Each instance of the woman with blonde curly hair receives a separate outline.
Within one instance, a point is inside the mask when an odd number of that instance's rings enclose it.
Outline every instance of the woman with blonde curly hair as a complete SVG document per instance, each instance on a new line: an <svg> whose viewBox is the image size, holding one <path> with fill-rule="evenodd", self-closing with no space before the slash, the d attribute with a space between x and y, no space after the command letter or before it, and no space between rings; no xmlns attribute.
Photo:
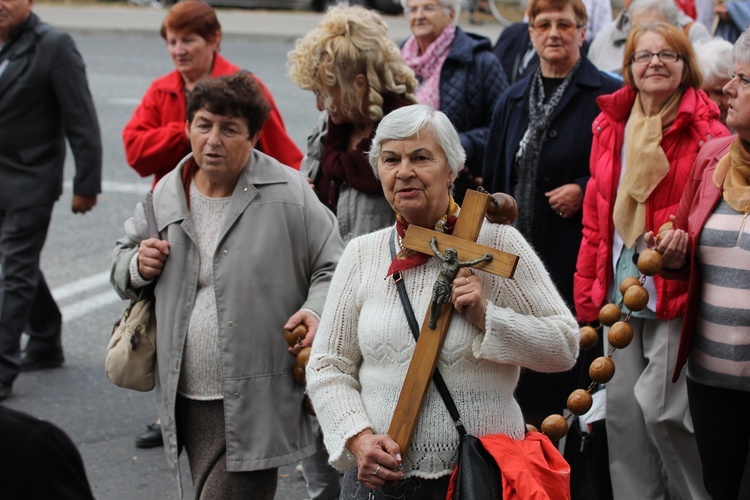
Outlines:
<svg viewBox="0 0 750 500"><path fill-rule="evenodd" d="M395 215L383 195L382 187L374 175L366 155L376 128L381 119L391 111L416 102L414 95L418 84L413 72L404 62L398 47L389 38L386 25L378 14L358 6L332 8L313 31L297 41L296 46L288 55L290 80L301 88L314 92L318 109L325 112L308 140L308 153L301 169L308 174L319 199L338 216L340 234L345 240L393 224Z"/></svg>

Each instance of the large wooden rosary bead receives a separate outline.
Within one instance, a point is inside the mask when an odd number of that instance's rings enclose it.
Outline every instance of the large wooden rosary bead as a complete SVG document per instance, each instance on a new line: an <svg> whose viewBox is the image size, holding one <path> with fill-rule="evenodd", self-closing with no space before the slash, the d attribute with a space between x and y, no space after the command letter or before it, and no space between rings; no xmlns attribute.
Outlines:
<svg viewBox="0 0 750 500"><path fill-rule="evenodd" d="M632 326L626 322L620 321L613 324L608 331L608 341L611 346L620 349L626 348L632 341L634 334Z"/></svg>
<svg viewBox="0 0 750 500"><path fill-rule="evenodd" d="M305 368L310 357L311 347L307 346L302 348L297 355L296 360L297 358L297 364Z"/></svg>
<svg viewBox="0 0 750 500"><path fill-rule="evenodd" d="M296 383L301 386L306 386L306 376L304 367L298 364L294 366L293 373L293 378Z"/></svg>
<svg viewBox="0 0 750 500"><path fill-rule="evenodd" d="M511 196L505 193L498 192L491 195L490 205L486 213L486 219L493 223L510 225L515 221L518 215L518 207L515 199Z"/></svg>
<svg viewBox="0 0 750 500"><path fill-rule="evenodd" d="M660 253L652 249L647 249L640 253L637 263L637 266L640 272L647 276L655 276L661 270L662 264L662 257Z"/></svg>
<svg viewBox="0 0 750 500"><path fill-rule="evenodd" d="M589 326L585 326L580 329L580 336L579 345L582 350L587 350L593 347L597 344L598 340L598 335L596 331L593 327Z"/></svg>
<svg viewBox="0 0 750 500"><path fill-rule="evenodd" d="M307 328L304 324L300 324L292 330L285 330L285 340L289 347L292 347L302 342L302 341L306 336L307 332Z"/></svg>
<svg viewBox="0 0 750 500"><path fill-rule="evenodd" d="M589 375L592 380L599 383L607 383L613 378L615 371L615 366L613 361L609 357L603 356L594 360L591 364L589 370Z"/></svg>
<svg viewBox="0 0 750 500"><path fill-rule="evenodd" d="M568 431L568 427L567 420L561 415L554 414L549 416L542 422L541 429L544 434L548 436L551 441L558 441L566 435Z"/></svg>
<svg viewBox="0 0 750 500"><path fill-rule="evenodd" d="M610 303L601 308L599 314L599 319L602 324L609 326L620 320L622 313L619 307L616 304Z"/></svg>
<svg viewBox="0 0 750 500"><path fill-rule="evenodd" d="M586 389L577 389L571 393L571 394L567 400L567 407L574 415L582 415L588 412L591 408L593 401L591 394Z"/></svg>
<svg viewBox="0 0 750 500"><path fill-rule="evenodd" d="M641 284L631 286L627 289L623 297L623 303L630 311L640 311L646 308L649 298L649 294Z"/></svg>
<svg viewBox="0 0 750 500"><path fill-rule="evenodd" d="M660 243L664 235L667 231L675 229L672 221L668 221L663 224L660 227L657 233L657 245Z"/></svg>
<svg viewBox="0 0 750 500"><path fill-rule="evenodd" d="M637 277L629 276L622 281L619 288L622 295L625 295L626 291L632 286L636 285L640 285L640 282Z"/></svg>

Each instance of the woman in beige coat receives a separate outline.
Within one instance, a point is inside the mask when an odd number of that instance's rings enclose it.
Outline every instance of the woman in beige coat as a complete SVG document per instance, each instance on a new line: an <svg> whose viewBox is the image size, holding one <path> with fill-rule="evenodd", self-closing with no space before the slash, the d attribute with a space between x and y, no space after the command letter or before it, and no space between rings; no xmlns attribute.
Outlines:
<svg viewBox="0 0 750 500"><path fill-rule="evenodd" d="M154 279L157 323L157 399L166 449L175 476L179 482L178 441L187 453L197 498L274 498L278 468L314 454L318 445L309 418L302 410L303 391L292 381L293 358L288 355L283 330L304 323L309 331L305 344L312 342L332 274L343 247L333 214L322 205L300 173L253 149L269 107L255 82L242 73L200 83L190 96L187 129L193 151L155 187L153 199L160 238L149 238L142 204L125 224L126 235L115 247L112 281L122 297L137 297Z"/></svg>

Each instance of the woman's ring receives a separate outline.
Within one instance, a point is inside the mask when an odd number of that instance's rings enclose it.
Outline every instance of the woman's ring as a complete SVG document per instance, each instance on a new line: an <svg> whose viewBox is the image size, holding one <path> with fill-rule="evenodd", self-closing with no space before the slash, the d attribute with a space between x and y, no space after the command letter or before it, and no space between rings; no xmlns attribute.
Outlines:
<svg viewBox="0 0 750 500"><path fill-rule="evenodd" d="M374 473L374 475L378 476L379 478L378 473L379 475L379 470L381 469L381 465L378 465Z"/></svg>
<svg viewBox="0 0 750 500"><path fill-rule="evenodd" d="M469 277L464 278L466 279L466 283L467 285L471 283L470 279L469 278Z"/></svg>
<svg viewBox="0 0 750 500"><path fill-rule="evenodd" d="M564 214L560 211L559 213L558 211L558 215L561 216Z"/></svg>

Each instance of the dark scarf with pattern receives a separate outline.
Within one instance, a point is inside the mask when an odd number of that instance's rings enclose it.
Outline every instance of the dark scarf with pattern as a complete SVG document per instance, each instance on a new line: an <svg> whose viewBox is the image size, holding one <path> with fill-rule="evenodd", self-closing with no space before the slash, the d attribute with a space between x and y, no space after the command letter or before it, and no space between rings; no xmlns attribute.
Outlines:
<svg viewBox="0 0 750 500"><path fill-rule="evenodd" d="M531 81L531 86L529 98L528 125L519 145L515 158L516 183L514 187L513 194L518 204L518 217L514 226L530 241L532 236L537 188L537 179L539 158L551 119L563 95L569 86L581 63L583 57L579 57L569 74L557 88L547 103L544 103L545 97L541 71L541 67L537 69Z"/></svg>

